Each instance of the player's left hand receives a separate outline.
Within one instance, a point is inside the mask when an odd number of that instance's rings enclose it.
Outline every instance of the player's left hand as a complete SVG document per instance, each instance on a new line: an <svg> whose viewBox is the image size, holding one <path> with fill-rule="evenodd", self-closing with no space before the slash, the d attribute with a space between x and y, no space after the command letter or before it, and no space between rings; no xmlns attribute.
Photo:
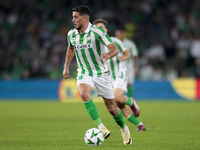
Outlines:
<svg viewBox="0 0 200 150"><path fill-rule="evenodd" d="M107 53L102 53L100 59L105 63L110 57Z"/></svg>

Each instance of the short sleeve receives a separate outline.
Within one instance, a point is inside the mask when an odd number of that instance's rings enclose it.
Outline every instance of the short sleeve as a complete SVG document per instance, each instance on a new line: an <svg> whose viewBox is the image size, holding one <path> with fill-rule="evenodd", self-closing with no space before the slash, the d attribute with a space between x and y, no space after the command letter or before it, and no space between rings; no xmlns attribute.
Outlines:
<svg viewBox="0 0 200 150"><path fill-rule="evenodd" d="M117 38L111 38L114 42L116 46L117 46L120 51L121 52L125 51L127 49L121 40Z"/></svg>
<svg viewBox="0 0 200 150"><path fill-rule="evenodd" d="M70 39L71 39L71 35L69 31L67 37L68 46L73 47L73 46Z"/></svg>
<svg viewBox="0 0 200 150"><path fill-rule="evenodd" d="M93 31L97 39L106 46L114 42L112 40L111 38L102 28L96 27L96 29L95 27Z"/></svg>
<svg viewBox="0 0 200 150"><path fill-rule="evenodd" d="M138 56L138 50L135 44L132 42L131 50L132 52L133 57L134 56Z"/></svg>

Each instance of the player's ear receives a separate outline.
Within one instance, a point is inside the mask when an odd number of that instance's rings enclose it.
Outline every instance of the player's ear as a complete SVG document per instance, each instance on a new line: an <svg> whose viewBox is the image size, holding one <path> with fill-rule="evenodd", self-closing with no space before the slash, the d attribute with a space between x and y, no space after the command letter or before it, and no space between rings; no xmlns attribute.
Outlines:
<svg viewBox="0 0 200 150"><path fill-rule="evenodd" d="M84 21L89 21L89 16L85 15L84 17Z"/></svg>
<svg viewBox="0 0 200 150"><path fill-rule="evenodd" d="M109 29L105 28L106 33L109 31L107 30Z"/></svg>

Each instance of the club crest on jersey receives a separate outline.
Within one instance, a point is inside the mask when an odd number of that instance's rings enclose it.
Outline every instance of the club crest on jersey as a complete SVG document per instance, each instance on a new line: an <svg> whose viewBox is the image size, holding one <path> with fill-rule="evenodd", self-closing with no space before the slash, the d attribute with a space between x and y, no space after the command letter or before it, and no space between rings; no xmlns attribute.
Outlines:
<svg viewBox="0 0 200 150"><path fill-rule="evenodd" d="M87 37L87 40L90 40L91 38L91 36L89 34Z"/></svg>
<svg viewBox="0 0 200 150"><path fill-rule="evenodd" d="M81 49L92 48L92 44L91 43L89 44L82 44L73 46L76 48L74 49Z"/></svg>

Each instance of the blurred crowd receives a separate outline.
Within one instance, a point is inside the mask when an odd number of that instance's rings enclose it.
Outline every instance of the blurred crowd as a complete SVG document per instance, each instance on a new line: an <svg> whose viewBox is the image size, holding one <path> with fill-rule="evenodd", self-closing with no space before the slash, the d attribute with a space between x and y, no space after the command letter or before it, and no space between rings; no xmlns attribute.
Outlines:
<svg viewBox="0 0 200 150"><path fill-rule="evenodd" d="M127 37L134 41L138 48L140 65L137 79L146 81L148 80L161 81L166 80L170 81L178 77L200 77L200 0L122 0L124 1L115 0L27 0L16 1L10 0L0 0L0 80L8 80L47 79L58 80L62 78L62 72L67 46L66 35L71 28L74 28L72 23L71 8L82 5L87 5L91 10L91 22L95 19L102 18L108 21L109 35L114 36L114 31L122 24L126 27ZM76 77L76 62L73 58L70 68L70 73L72 77Z"/></svg>

